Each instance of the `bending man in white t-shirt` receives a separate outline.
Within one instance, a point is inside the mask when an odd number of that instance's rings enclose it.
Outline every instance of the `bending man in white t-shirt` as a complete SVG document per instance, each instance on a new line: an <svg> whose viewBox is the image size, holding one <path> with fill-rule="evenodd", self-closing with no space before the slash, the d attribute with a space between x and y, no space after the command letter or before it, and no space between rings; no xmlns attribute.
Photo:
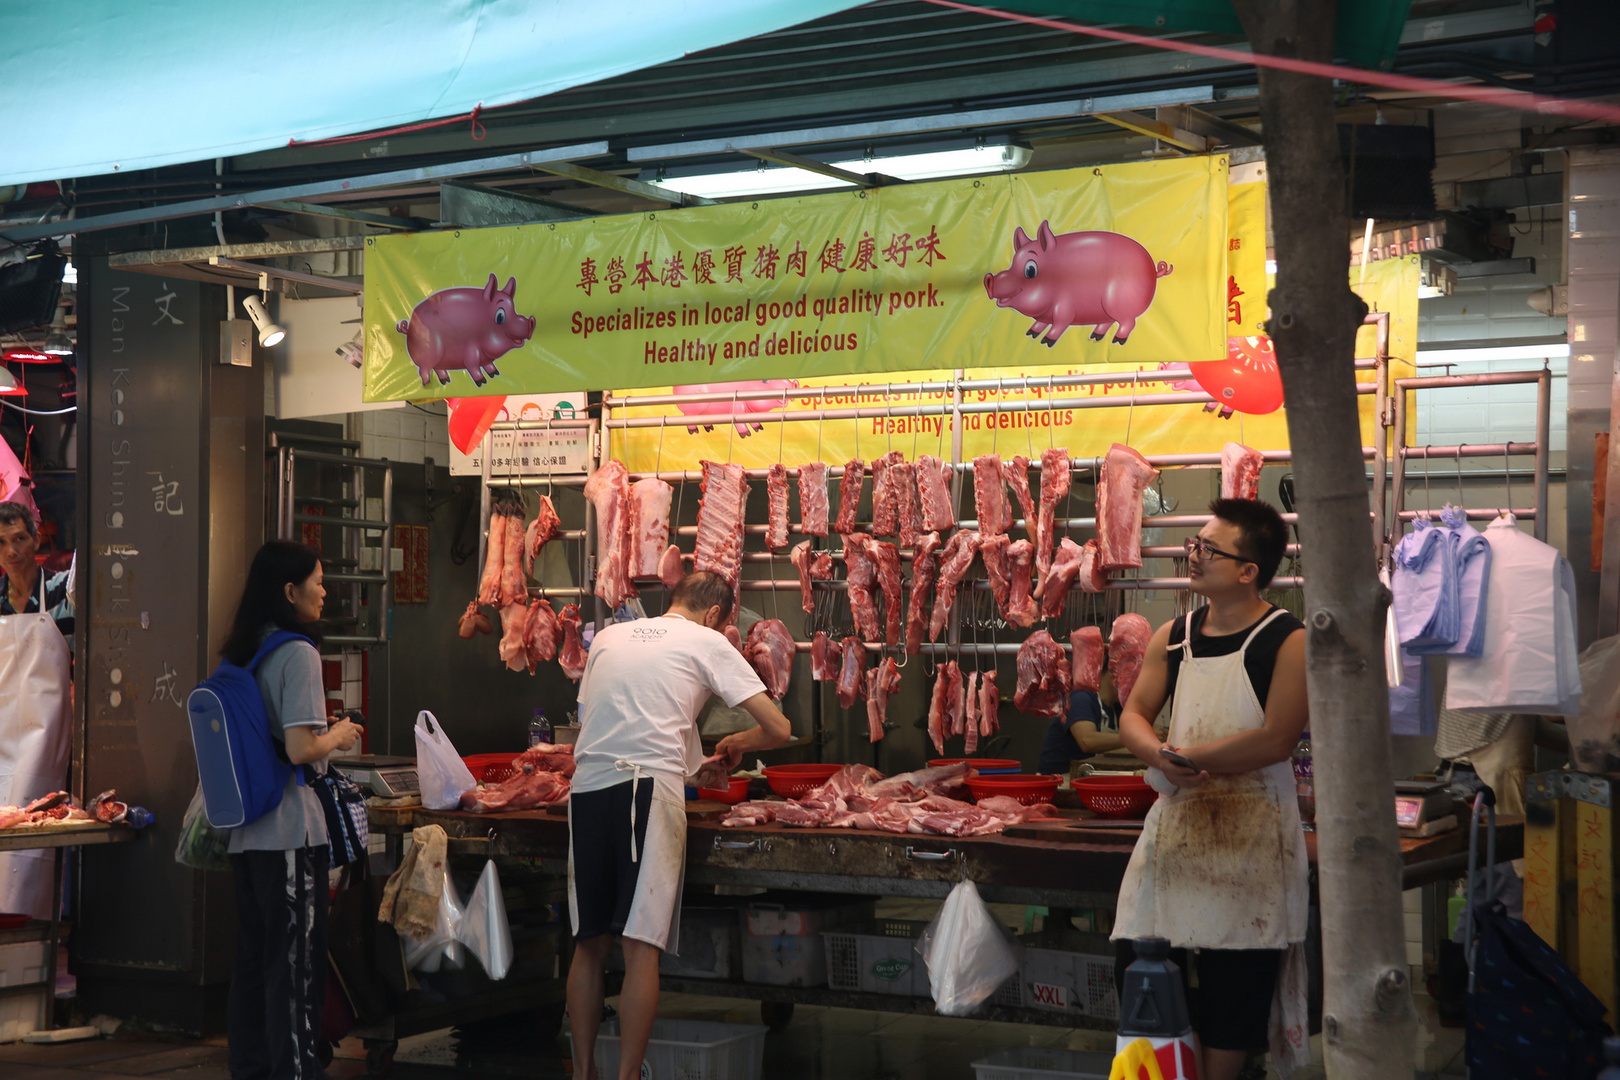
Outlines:
<svg viewBox="0 0 1620 1080"><path fill-rule="evenodd" d="M686 833L683 785L703 761L695 719L712 694L752 715L758 727L727 736L717 745L729 772L748 752L772 749L790 738L790 723L766 694L762 681L719 630L731 619L734 595L731 585L717 573L688 574L675 589L665 616L610 625L595 635L580 686L580 731L570 803L569 889L575 950L567 983L576 1078L598 1080L593 1051L602 1015L605 961L615 936L622 940L626 972L620 999L620 1080L637 1078L658 1007L660 955L677 944Z"/></svg>

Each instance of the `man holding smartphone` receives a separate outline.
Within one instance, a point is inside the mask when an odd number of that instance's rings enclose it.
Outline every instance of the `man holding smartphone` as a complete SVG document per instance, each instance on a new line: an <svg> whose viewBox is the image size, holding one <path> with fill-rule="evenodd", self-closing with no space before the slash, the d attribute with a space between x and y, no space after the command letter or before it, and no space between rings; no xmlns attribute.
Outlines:
<svg viewBox="0 0 1620 1080"><path fill-rule="evenodd" d="M1158 628L1148 647L1144 666L1121 715L1119 730L1124 746L1149 766L1148 779L1162 795L1149 812L1121 887L1115 927L1117 986L1135 955L1131 940L1152 935L1168 939L1185 979L1190 961L1197 966L1197 991L1189 994L1194 1026L1202 1044L1204 1080L1236 1080L1250 1052L1268 1047L1268 1024L1286 952L1306 938L1307 860L1290 759L1308 719L1303 623L1262 598L1286 550L1288 531L1276 509L1260 501L1220 499L1209 506L1215 518L1187 543L1190 587L1207 605ZM1161 741L1153 724L1168 701L1169 734ZM1304 980L1288 980L1297 997Z"/></svg>

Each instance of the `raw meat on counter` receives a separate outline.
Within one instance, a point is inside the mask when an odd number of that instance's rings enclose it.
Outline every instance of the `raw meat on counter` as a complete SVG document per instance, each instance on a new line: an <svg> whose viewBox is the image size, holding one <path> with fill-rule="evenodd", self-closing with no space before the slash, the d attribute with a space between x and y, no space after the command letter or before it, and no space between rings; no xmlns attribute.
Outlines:
<svg viewBox="0 0 1620 1080"><path fill-rule="evenodd" d="M920 455L917 465L917 482L923 529L931 531L948 530L955 525L954 507L950 489L952 474L951 466L943 462L938 456Z"/></svg>
<svg viewBox="0 0 1620 1080"><path fill-rule="evenodd" d="M524 635L524 646L528 672L534 674L537 662L555 660L562 634L562 627L548 600L539 597L530 605Z"/></svg>
<svg viewBox="0 0 1620 1080"><path fill-rule="evenodd" d="M856 629L867 642L880 642L884 640L884 629L878 618L873 588L877 583L878 567L874 547L877 542L865 533L851 532L844 535L844 551L847 576L846 585L851 614Z"/></svg>
<svg viewBox="0 0 1620 1080"><path fill-rule="evenodd" d="M550 497L542 494L539 498L539 505L536 518L529 525L523 536L523 568L526 576L533 576L533 565L544 545L561 534L561 522ZM666 518L668 500L666 496Z"/></svg>
<svg viewBox="0 0 1620 1080"><path fill-rule="evenodd" d="M857 458L846 463L840 483L840 504L834 527L839 534L847 534L854 531L865 470L864 462Z"/></svg>
<svg viewBox="0 0 1620 1080"><path fill-rule="evenodd" d="M934 605L929 624L929 642L937 641L956 602L958 589L969 568L978 549L981 533L964 529L953 534L940 552L940 562Z"/></svg>
<svg viewBox="0 0 1620 1080"><path fill-rule="evenodd" d="M977 751L980 734L980 713L981 703L979 690L980 682L980 672L974 671L964 679L965 691L965 737L964 752L970 755Z"/></svg>
<svg viewBox="0 0 1620 1080"><path fill-rule="evenodd" d="M1042 614L1049 619L1061 615L1068 595L1082 567L1083 561L1083 549L1067 536L1061 539L1055 559L1051 563L1042 585Z"/></svg>
<svg viewBox="0 0 1620 1080"><path fill-rule="evenodd" d="M1260 477L1264 462L1263 454L1259 451L1235 442L1228 442L1222 447L1221 462L1221 497L1251 500L1258 499Z"/></svg>
<svg viewBox="0 0 1620 1080"><path fill-rule="evenodd" d="M801 519L800 531L807 536L827 537L830 508L827 483L827 465L822 462L810 462L799 466L798 487Z"/></svg>
<svg viewBox="0 0 1620 1080"><path fill-rule="evenodd" d="M577 682L583 675L587 659L582 640L582 622L579 606L575 604L567 604L557 616L563 632L562 645L558 655L558 660L566 676Z"/></svg>
<svg viewBox="0 0 1620 1080"><path fill-rule="evenodd" d="M671 589L675 588L681 581L685 574L682 554L676 545L670 544L661 555L658 565L658 577L665 586Z"/></svg>
<svg viewBox="0 0 1620 1080"><path fill-rule="evenodd" d="M863 683L867 654L860 637L850 636L843 639L841 647L840 665L836 685L836 692L840 705L846 709L852 708L864 687Z"/></svg>
<svg viewBox="0 0 1620 1080"><path fill-rule="evenodd" d="M903 613L901 595L901 565L897 547L894 543L873 540L868 543L867 548L874 561L879 585L884 599L884 632L883 641L890 646L898 645L901 640L901 629Z"/></svg>
<svg viewBox="0 0 1620 1080"><path fill-rule="evenodd" d="M967 762L886 778L866 765L847 765L820 787L796 800L745 802L737 805L721 823L729 827L749 827L775 822L794 827L853 828L884 831L897 834L980 835L999 833L1009 825L1055 814L1051 804L1023 805L1008 797L990 797L976 806L953 797L964 794L966 777L973 774Z"/></svg>
<svg viewBox="0 0 1620 1080"><path fill-rule="evenodd" d="M1100 548L1097 540L1093 538L1088 540L1081 547L1080 565L1077 574L1077 580L1083 592L1096 593L1106 591L1108 579L1106 571L1102 569L1100 562Z"/></svg>
<svg viewBox="0 0 1620 1080"><path fill-rule="evenodd" d="M884 724L889 697L901 686L901 675L896 661L891 657L885 657L877 666L869 671L866 677L866 694L870 741L874 743L884 738Z"/></svg>
<svg viewBox="0 0 1620 1080"><path fill-rule="evenodd" d="M788 488L786 467L779 462L769 466L766 479L767 483L768 522L764 545L771 551L780 550L788 545Z"/></svg>
<svg viewBox="0 0 1620 1080"><path fill-rule="evenodd" d="M1146 618L1136 613L1124 613L1115 618L1111 630L1108 649L1109 667L1120 702L1127 702L1139 676L1145 657L1146 650L1153 634L1153 628Z"/></svg>
<svg viewBox="0 0 1620 1080"><path fill-rule="evenodd" d="M989 454L976 457L974 461L974 483L975 503L979 532L986 536L998 535L1006 532L1012 522L1011 512L1006 497L1002 463L999 455Z"/></svg>
<svg viewBox="0 0 1620 1080"><path fill-rule="evenodd" d="M1007 621L1018 627L1027 628L1033 625L1040 613L1031 593L1031 574L1034 555L1032 543L1026 539L1021 539L1010 544L1008 548L1008 602L1005 615Z"/></svg>
<svg viewBox="0 0 1620 1080"><path fill-rule="evenodd" d="M487 616L480 611L477 599L469 602L466 610L458 621L458 635L463 639L470 639L479 633L486 634L493 633L493 628Z"/></svg>
<svg viewBox="0 0 1620 1080"><path fill-rule="evenodd" d="M1067 448L1057 447L1043 451L1041 457L1040 499L1036 525L1031 535L1035 536L1037 580L1041 583L1036 595L1042 595L1044 581L1050 569L1053 553L1056 507L1068 494L1071 484L1071 467Z"/></svg>
<svg viewBox="0 0 1620 1080"><path fill-rule="evenodd" d="M1100 691L1100 679L1104 668L1105 654L1104 642L1100 628L1093 626L1084 626L1070 632L1071 656L1071 690Z"/></svg>
<svg viewBox="0 0 1620 1080"><path fill-rule="evenodd" d="M89 811L77 805L68 791L56 791L21 805L0 805L0 829L43 826L88 821L115 823L123 821L128 810L127 804L115 800L115 791L109 790L96 797Z"/></svg>
<svg viewBox="0 0 1620 1080"><path fill-rule="evenodd" d="M843 646L837 642L830 640L825 632L817 631L812 638L810 653L811 657L811 669L813 681L838 681Z"/></svg>
<svg viewBox="0 0 1620 1080"><path fill-rule="evenodd" d="M715 571L733 585L735 609L740 603L741 568L744 528L744 514L749 487L741 465L704 460L700 462L702 470L701 491L693 565L695 571Z"/></svg>
<svg viewBox="0 0 1620 1080"><path fill-rule="evenodd" d="M896 483L897 475L891 471L905 460L901 451L891 451L874 460L872 465L873 485L873 515L872 532L874 536L894 536L899 532L900 496Z"/></svg>
<svg viewBox="0 0 1620 1080"><path fill-rule="evenodd" d="M576 770L572 745L539 744L530 748L512 760L512 776L496 785L471 789L461 795L460 803L463 810L479 813L517 811L560 802L568 798L571 778Z"/></svg>
<svg viewBox="0 0 1620 1080"><path fill-rule="evenodd" d="M779 619L762 619L751 627L743 652L745 657L765 685L768 696L780 702L785 695L789 684L795 653L795 644L791 634Z"/></svg>
<svg viewBox="0 0 1620 1080"><path fill-rule="evenodd" d="M811 566L812 557L810 540L806 540L794 545L790 553L790 561L798 573L801 591L801 608L807 614L812 614L814 610L814 603L812 587Z"/></svg>
<svg viewBox="0 0 1620 1080"><path fill-rule="evenodd" d="M1014 702L1021 711L1035 716L1054 717L1066 715L1070 690L1070 664L1068 658L1045 629L1035 631L1021 646L1017 655L1017 683Z"/></svg>
<svg viewBox="0 0 1620 1080"><path fill-rule="evenodd" d="M626 468L620 461L610 459L588 477L584 487L584 495L591 503L595 514L597 542L597 566L594 593L612 609L637 594L631 582L630 487Z"/></svg>
<svg viewBox="0 0 1620 1080"><path fill-rule="evenodd" d="M629 490L629 537L631 557L630 574L632 578L660 578L660 564L669 546L669 521L673 489L668 483L655 477L647 477L635 482Z"/></svg>
<svg viewBox="0 0 1620 1080"><path fill-rule="evenodd" d="M1139 452L1115 442L1105 457L1097 489L1097 536L1100 552L1100 569L1104 571L1141 567L1141 541L1143 494L1159 474Z"/></svg>
<svg viewBox="0 0 1620 1080"><path fill-rule="evenodd" d="M928 621L929 592L933 587L938 571L938 549L940 540L938 532L929 532L919 539L915 549L905 632L905 648L908 655L918 655Z"/></svg>
<svg viewBox="0 0 1620 1080"><path fill-rule="evenodd" d="M979 717L979 732L981 737L988 737L999 732L999 693L995 683L996 671L992 669L984 672L979 687L980 700L978 713Z"/></svg>

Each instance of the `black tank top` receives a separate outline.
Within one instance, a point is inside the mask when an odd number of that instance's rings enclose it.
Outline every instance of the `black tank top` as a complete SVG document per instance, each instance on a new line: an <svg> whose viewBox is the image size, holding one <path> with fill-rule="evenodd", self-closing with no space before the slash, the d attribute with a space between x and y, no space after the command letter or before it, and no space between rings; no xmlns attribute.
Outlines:
<svg viewBox="0 0 1620 1080"><path fill-rule="evenodd" d="M1265 708L1277 656L1283 643L1294 631L1303 629L1303 622L1286 611L1258 633L1245 654L1245 670L1261 709ZM1235 633L1223 635L1205 635L1201 628L1208 611L1207 606L1194 611L1192 619L1192 654L1199 658L1224 656L1238 652L1251 630L1278 608L1273 606L1254 623ZM1167 702L1173 699L1183 653L1180 647L1184 638L1185 620L1179 617L1172 624L1167 645Z"/></svg>

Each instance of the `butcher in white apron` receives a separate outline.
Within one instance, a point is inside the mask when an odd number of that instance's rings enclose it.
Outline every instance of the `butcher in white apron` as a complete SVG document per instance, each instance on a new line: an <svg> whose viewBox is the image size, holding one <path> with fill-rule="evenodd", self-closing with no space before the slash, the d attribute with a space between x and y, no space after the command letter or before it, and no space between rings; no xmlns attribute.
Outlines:
<svg viewBox="0 0 1620 1080"><path fill-rule="evenodd" d="M729 622L736 593L720 574L700 572L686 576L672 593L666 615L610 625L594 635L579 690L580 724L570 802L569 898L575 949L568 977L568 1008L575 1050L574 1076L597 1080L593 1051L602 1013L605 963L614 940L622 942L626 976L620 996L620 1078L637 1076L656 1015L661 954L677 951L686 836L684 786L704 762L695 718L713 695L751 715L758 726L726 736L716 748L727 772L748 752L772 749L789 739L791 725L767 695L759 676L719 630Z"/></svg>
<svg viewBox="0 0 1620 1080"><path fill-rule="evenodd" d="M0 805L22 804L66 787L71 735L70 652L58 617L72 624L71 571L48 575L36 564L37 526L31 509L18 503L0 502L0 564L6 574L4 594L0 596ZM58 899L53 896L53 852L24 851L0 854L0 913L24 913L48 920Z"/></svg>
<svg viewBox="0 0 1620 1080"><path fill-rule="evenodd" d="M1150 766L1147 779L1161 794L1148 813L1122 883L1112 937L1120 944L1119 973L1134 955L1129 941L1154 935L1193 955L1198 980L1193 1023L1202 1043L1204 1080L1233 1080L1250 1052L1271 1047L1274 1064L1284 1076L1308 1059L1303 952L1308 910L1308 861L1290 760L1306 720L1303 627L1293 616L1261 599L1287 545L1287 530L1274 509L1256 500L1219 500L1210 507L1216 516L1188 546L1192 590L1209 599L1209 605L1158 628L1121 719L1120 730L1127 747ZM1168 698L1171 703L1168 733L1161 742L1152 726ZM1180 766L1164 755L1168 749L1190 759L1197 768Z"/></svg>

